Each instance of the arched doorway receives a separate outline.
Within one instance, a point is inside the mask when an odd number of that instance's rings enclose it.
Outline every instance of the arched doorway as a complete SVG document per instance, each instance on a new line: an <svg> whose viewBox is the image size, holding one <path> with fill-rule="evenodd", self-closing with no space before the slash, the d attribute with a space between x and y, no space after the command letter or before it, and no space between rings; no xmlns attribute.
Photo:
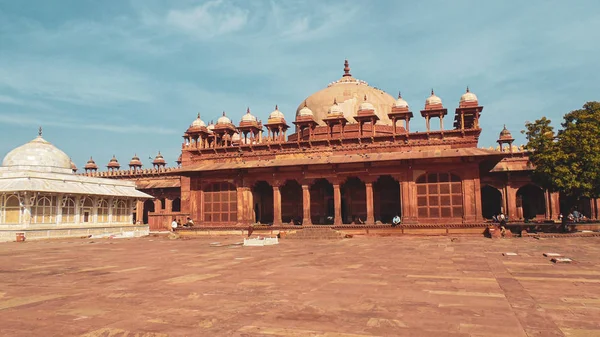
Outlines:
<svg viewBox="0 0 600 337"><path fill-rule="evenodd" d="M356 177L350 177L340 186L342 202L342 223L362 223L366 222L366 190L364 182Z"/></svg>
<svg viewBox="0 0 600 337"><path fill-rule="evenodd" d="M462 183L460 177L450 173L431 173L422 175L416 180L417 192L417 209L419 218L431 219L462 218L463 214L462 193Z"/></svg>
<svg viewBox="0 0 600 337"><path fill-rule="evenodd" d="M237 221L237 193L236 188L233 184L226 182L217 182L207 185L204 189L204 221L208 223L222 223L229 224Z"/></svg>
<svg viewBox="0 0 600 337"><path fill-rule="evenodd" d="M273 223L273 213L274 215L273 206L273 189L271 185L265 181L257 181L252 188L253 198L254 203L253 207L254 217L254 221L259 222L262 224L268 224Z"/></svg>
<svg viewBox="0 0 600 337"><path fill-rule="evenodd" d="M148 213L151 212L155 212L154 201L150 199L144 201L143 212L143 224L148 224Z"/></svg>
<svg viewBox="0 0 600 337"><path fill-rule="evenodd" d="M545 218L545 200L544 193L542 189L532 184L528 184L518 189L517 194L517 203L518 213L526 220L533 219L537 217Z"/></svg>
<svg viewBox="0 0 600 337"><path fill-rule="evenodd" d="M333 196L333 185L326 179L321 178L315 180L310 189L311 213L311 220L313 224L333 224L334 209Z"/></svg>
<svg viewBox="0 0 600 337"><path fill-rule="evenodd" d="M488 219L492 219L494 215L500 214L502 210L502 197L501 192L497 189L489 185L484 185L481 189L482 214L483 218Z"/></svg>
<svg viewBox="0 0 600 337"><path fill-rule="evenodd" d="M373 185L374 203L374 215L375 221L380 221L383 223L391 223L394 216L402 216L401 209L400 184L392 177L388 175L384 175L379 177Z"/></svg>
<svg viewBox="0 0 600 337"><path fill-rule="evenodd" d="M591 199L588 197L581 197L578 202L577 205L573 211L576 210L582 215L589 219L593 218L595 216L592 214Z"/></svg>
<svg viewBox="0 0 600 337"><path fill-rule="evenodd" d="M302 186L295 180L287 180L280 190L281 194L281 205L282 223L288 223L294 220L294 222L301 221L303 213Z"/></svg>
<svg viewBox="0 0 600 337"><path fill-rule="evenodd" d="M178 197L172 201L172 212L180 212L181 210L181 199Z"/></svg>

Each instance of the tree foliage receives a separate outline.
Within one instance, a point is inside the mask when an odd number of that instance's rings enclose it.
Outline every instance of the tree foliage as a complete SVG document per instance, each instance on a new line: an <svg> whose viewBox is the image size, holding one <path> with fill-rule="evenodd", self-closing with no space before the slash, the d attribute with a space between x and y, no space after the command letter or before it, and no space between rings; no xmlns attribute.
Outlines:
<svg viewBox="0 0 600 337"><path fill-rule="evenodd" d="M564 196L573 201L577 200L581 197L600 197L600 102L587 102L582 109L572 111L564 116L561 129L555 133L550 120L544 117L532 123L527 122L525 132L528 141L526 148L531 151L528 159L535 167L532 178L535 183L554 192L561 192Z"/></svg>

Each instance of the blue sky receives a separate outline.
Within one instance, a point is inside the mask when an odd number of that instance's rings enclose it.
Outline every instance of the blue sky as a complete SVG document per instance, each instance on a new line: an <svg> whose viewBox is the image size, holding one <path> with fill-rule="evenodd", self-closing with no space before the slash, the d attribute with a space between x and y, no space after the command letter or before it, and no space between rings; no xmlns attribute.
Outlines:
<svg viewBox="0 0 600 337"><path fill-rule="evenodd" d="M581 107L586 101L599 100L600 4L597 0L557 1L373 1L219 0L213 1L97 0L0 0L0 155L36 137L39 124L44 127L44 137L69 154L80 168L92 155L99 166L105 166L114 153L124 166L136 152L147 166L159 149L171 166L180 153L182 134L199 111L206 122L218 118L223 110L237 123L248 106L263 121L276 104L290 121L300 101L341 77L345 57L349 60L354 76L395 95L400 89L414 112L421 110L432 87L452 114L467 85L477 94L483 109L480 146L492 146L505 123L519 144L525 142L520 132L525 122L545 115L557 123L564 113ZM424 130L424 122L419 115L411 124L412 130Z"/></svg>

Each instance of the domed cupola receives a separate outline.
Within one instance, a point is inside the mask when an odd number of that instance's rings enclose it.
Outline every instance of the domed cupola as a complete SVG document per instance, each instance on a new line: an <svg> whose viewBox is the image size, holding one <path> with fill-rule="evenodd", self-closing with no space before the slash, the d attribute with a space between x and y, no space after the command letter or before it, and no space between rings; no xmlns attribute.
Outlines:
<svg viewBox="0 0 600 337"><path fill-rule="evenodd" d="M409 106L406 100L403 99L400 92L399 92L397 100L394 103L393 108L401 109L406 108L408 112Z"/></svg>
<svg viewBox="0 0 600 337"><path fill-rule="evenodd" d="M368 103L367 97L368 96L364 95L364 101L360 104L359 109L359 110L366 111L368 110L375 111L375 107L369 101Z"/></svg>
<svg viewBox="0 0 600 337"><path fill-rule="evenodd" d="M231 119L230 118L226 116L224 110L222 116L218 118L216 125L225 125L227 126L232 125Z"/></svg>
<svg viewBox="0 0 600 337"><path fill-rule="evenodd" d="M160 151L159 151L152 163L154 167L159 169L164 167L166 164L166 162Z"/></svg>
<svg viewBox="0 0 600 337"><path fill-rule="evenodd" d="M195 119L187 130L186 133L191 135L196 134L200 132L205 131L206 125L204 121L200 118L200 114L198 112L197 118Z"/></svg>
<svg viewBox="0 0 600 337"><path fill-rule="evenodd" d="M435 94L432 88L431 93L431 94L426 100L425 106L425 110L443 109L442 101L439 97L435 95Z"/></svg>
<svg viewBox="0 0 600 337"><path fill-rule="evenodd" d="M199 114L198 112L197 117L192 123L191 126L194 127L202 127L206 126L205 122L200 118L200 113Z"/></svg>
<svg viewBox="0 0 600 337"><path fill-rule="evenodd" d="M42 129L40 127L36 138L27 143L16 148L9 152L4 158L2 162L2 167L18 167L23 170L46 171L59 171L65 173L72 173L71 160L69 156L46 140L42 138Z"/></svg>
<svg viewBox="0 0 600 337"><path fill-rule="evenodd" d="M500 150L504 152L505 151L504 144L508 144L508 149L511 153L513 152L512 143L514 142L514 138L512 136L510 132L506 127L506 125L505 124L499 135L499 139L497 141L498 145L499 143Z"/></svg>
<svg viewBox="0 0 600 337"><path fill-rule="evenodd" d="M136 170L141 168L142 167L142 163L136 153L134 155L129 163L130 170L131 169Z"/></svg>
<svg viewBox="0 0 600 337"><path fill-rule="evenodd" d="M118 170L120 169L120 165L118 161L115 156L114 154L113 157L112 157L107 165L107 168L110 170Z"/></svg>
<svg viewBox="0 0 600 337"><path fill-rule="evenodd" d="M328 117L339 116L343 116L344 114L344 113L341 107L338 105L337 100L338 99L334 99L333 106L332 104L328 111Z"/></svg>
<svg viewBox="0 0 600 337"><path fill-rule="evenodd" d="M510 132L506 127L506 125L505 124L499 135L499 140L514 140L511 133Z"/></svg>
<svg viewBox="0 0 600 337"><path fill-rule="evenodd" d="M478 101L477 97L474 93L470 92L469 87L467 87L465 92L461 97L459 103L459 107L462 108L470 107L474 107L478 106Z"/></svg>
<svg viewBox="0 0 600 337"><path fill-rule="evenodd" d="M212 120L211 120L207 127L207 131L210 133L212 133L214 131L215 125Z"/></svg>
<svg viewBox="0 0 600 337"><path fill-rule="evenodd" d="M76 173L78 169L74 162L72 160L71 163L71 168L73 173Z"/></svg>
<svg viewBox="0 0 600 337"><path fill-rule="evenodd" d="M249 107L248 107L246 112L247 113L242 116L241 122L246 122L250 123L257 122L257 118L253 115L251 113Z"/></svg>
<svg viewBox="0 0 600 337"><path fill-rule="evenodd" d="M298 115L298 116L305 117L309 116L313 117L314 115L311 109L309 108L308 108L306 100L305 99L304 106L299 110Z"/></svg>
<svg viewBox="0 0 600 337"><path fill-rule="evenodd" d="M92 157L90 157L90 161L89 159L84 167L84 168L86 172L93 172L97 171L98 167L96 163L95 162Z"/></svg>
<svg viewBox="0 0 600 337"><path fill-rule="evenodd" d="M274 123L283 122L285 123L285 118L283 113L278 109L278 105L276 105L275 110L270 113L268 119L268 123L270 124Z"/></svg>

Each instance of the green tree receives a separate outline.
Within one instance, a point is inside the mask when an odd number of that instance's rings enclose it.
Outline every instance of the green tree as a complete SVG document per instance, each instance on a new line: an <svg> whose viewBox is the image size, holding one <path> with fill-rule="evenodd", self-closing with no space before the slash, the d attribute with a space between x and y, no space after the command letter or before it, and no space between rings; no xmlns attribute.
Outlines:
<svg viewBox="0 0 600 337"><path fill-rule="evenodd" d="M560 192L564 200L562 212L567 215L581 197L600 198L600 102L587 102L582 109L572 111L563 116L562 129L555 133L550 120L544 117L532 123L527 122L524 132L528 141L526 148L531 151L528 159L535 167L532 178L535 183L553 192Z"/></svg>

